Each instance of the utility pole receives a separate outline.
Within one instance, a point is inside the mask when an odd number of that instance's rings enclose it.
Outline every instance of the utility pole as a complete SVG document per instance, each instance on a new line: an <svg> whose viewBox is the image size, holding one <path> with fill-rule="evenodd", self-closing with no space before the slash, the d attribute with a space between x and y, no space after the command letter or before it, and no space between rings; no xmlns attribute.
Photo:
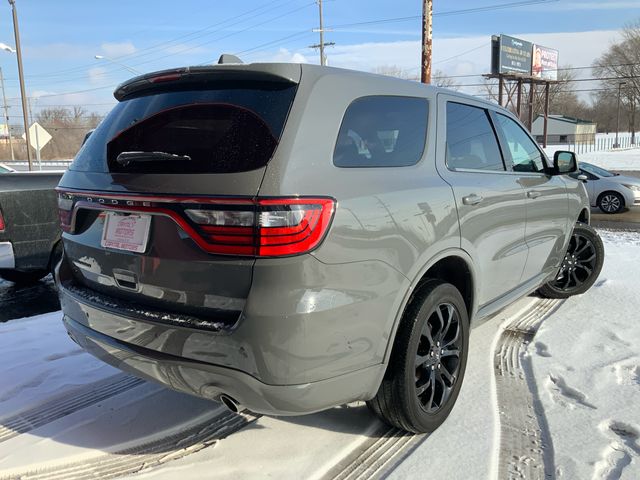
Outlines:
<svg viewBox="0 0 640 480"><path fill-rule="evenodd" d="M26 94L24 79L20 40L17 13L15 0L8 0L12 8L15 42L16 43L15 47L17 56L19 80L20 84L22 109L23 111L23 118L25 131L26 149L28 165L31 172L32 166L30 147L30 142L28 118Z"/></svg>
<svg viewBox="0 0 640 480"><path fill-rule="evenodd" d="M322 0L318 0L319 14L319 30L320 41L319 43L320 63L323 67L326 63L326 58L324 54L324 36L323 19Z"/></svg>
<svg viewBox="0 0 640 480"><path fill-rule="evenodd" d="M431 83L432 44L432 28L433 0L423 0L422 29L422 52L421 75L421 82L427 84Z"/></svg>
<svg viewBox="0 0 640 480"><path fill-rule="evenodd" d="M7 130L10 148L11 158L13 162L15 159L12 137L10 127L10 120L6 98L4 82L4 79L1 67L0 68L0 83L2 91L4 110L6 120Z"/></svg>
<svg viewBox="0 0 640 480"><path fill-rule="evenodd" d="M325 46L330 46L336 44L333 42L324 43L324 32L330 30L325 30L323 26L323 15L322 0L316 0L319 8L319 29L312 30L319 32L319 44L312 45L308 48L318 48L320 53L320 65L325 66L326 64L326 57L324 51Z"/></svg>

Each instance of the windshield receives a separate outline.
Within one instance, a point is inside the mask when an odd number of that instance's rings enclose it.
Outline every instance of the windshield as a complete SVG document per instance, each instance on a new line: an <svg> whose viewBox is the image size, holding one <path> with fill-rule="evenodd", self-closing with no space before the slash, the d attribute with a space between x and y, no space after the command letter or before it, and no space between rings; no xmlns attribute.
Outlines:
<svg viewBox="0 0 640 480"><path fill-rule="evenodd" d="M604 169L588 163L584 163L580 162L580 168L585 171L599 177L612 177L617 175Z"/></svg>
<svg viewBox="0 0 640 480"><path fill-rule="evenodd" d="M261 86L254 88L231 88L166 92L134 98L119 103L88 138L71 165L70 170L97 172L150 173L232 173L252 170L265 166L273 155L283 129L295 92L295 85ZM117 158L124 152L161 152L165 155L147 155L146 161L117 162Z"/></svg>

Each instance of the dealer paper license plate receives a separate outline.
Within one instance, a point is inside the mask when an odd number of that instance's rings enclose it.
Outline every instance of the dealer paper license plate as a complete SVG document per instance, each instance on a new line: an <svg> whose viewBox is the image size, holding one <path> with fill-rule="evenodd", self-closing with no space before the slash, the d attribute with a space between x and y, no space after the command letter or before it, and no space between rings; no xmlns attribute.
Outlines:
<svg viewBox="0 0 640 480"><path fill-rule="evenodd" d="M151 215L125 215L117 213L107 212L101 242L102 247L130 251L139 253L143 253L146 249L151 223Z"/></svg>

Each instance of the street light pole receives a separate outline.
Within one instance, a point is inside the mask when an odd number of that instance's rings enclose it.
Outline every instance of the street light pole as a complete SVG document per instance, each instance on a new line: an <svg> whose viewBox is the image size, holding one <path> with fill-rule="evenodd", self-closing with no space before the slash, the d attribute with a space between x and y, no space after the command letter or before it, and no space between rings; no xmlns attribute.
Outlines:
<svg viewBox="0 0 640 480"><path fill-rule="evenodd" d="M7 128L7 132L9 141L11 157L11 160L14 162L15 158L12 139L10 127L10 120L8 112L8 106L7 104L5 90L3 72L2 74L2 69L0 66L0 83L2 91L3 102Z"/></svg>
<svg viewBox="0 0 640 480"><path fill-rule="evenodd" d="M17 57L19 79L21 94L21 99L25 134L27 158L29 170L30 172L32 169L32 164L30 148L30 142L28 118L27 105L27 98L24 79L20 40L17 13L15 0L8 0L12 8L12 12L14 29L15 41L16 45L15 46Z"/></svg>
<svg viewBox="0 0 640 480"><path fill-rule="evenodd" d="M617 115L616 130L616 134L614 148L619 148L619 142L618 137L619 133L620 113L620 104L621 90L622 86L626 84L626 82L619 82L619 86L617 102Z"/></svg>
<svg viewBox="0 0 640 480"><path fill-rule="evenodd" d="M96 55L93 57L97 60L105 60L110 62L116 65L120 66L137 75L141 74L142 73L120 62L118 62L111 58L106 56L100 55Z"/></svg>

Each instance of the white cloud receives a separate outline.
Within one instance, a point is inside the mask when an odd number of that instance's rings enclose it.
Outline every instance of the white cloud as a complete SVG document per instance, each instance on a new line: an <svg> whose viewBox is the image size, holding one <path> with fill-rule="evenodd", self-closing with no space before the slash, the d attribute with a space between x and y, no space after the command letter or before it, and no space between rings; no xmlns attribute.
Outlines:
<svg viewBox="0 0 640 480"><path fill-rule="evenodd" d="M100 67L93 67L87 71L90 84L98 84L103 83L108 72L106 68Z"/></svg>
<svg viewBox="0 0 640 480"><path fill-rule="evenodd" d="M101 49L104 55L111 57L117 57L131 54L136 52L136 47L129 41L125 42L115 43L101 43Z"/></svg>
<svg viewBox="0 0 640 480"><path fill-rule="evenodd" d="M421 41L395 41L393 42L375 42L336 46L326 50L329 65L338 67L369 71L376 67L393 65L411 73L419 74ZM480 75L490 72L490 35L464 37L435 37L433 45L433 69L442 71L448 75L479 75L475 77L458 78L454 80L461 84L474 84L481 83ZM507 32L511 35L559 50L560 66L571 65L575 67L589 66L614 42L620 40L620 32L613 30L597 30L583 32L529 33ZM318 53L310 54L307 48L296 52L281 48L278 52L269 54L265 52L256 55L256 61L310 61L318 64ZM591 75L590 69L576 70L576 78L585 78ZM580 88L590 88L596 85L591 82L581 82ZM463 90L473 94L479 90L475 86ZM582 98L587 98L589 93L584 93Z"/></svg>
<svg viewBox="0 0 640 480"><path fill-rule="evenodd" d="M267 62L272 62L295 63L310 63L306 56L299 52L293 52L285 48L280 48L276 53L270 54L260 55L258 60L254 61Z"/></svg>

